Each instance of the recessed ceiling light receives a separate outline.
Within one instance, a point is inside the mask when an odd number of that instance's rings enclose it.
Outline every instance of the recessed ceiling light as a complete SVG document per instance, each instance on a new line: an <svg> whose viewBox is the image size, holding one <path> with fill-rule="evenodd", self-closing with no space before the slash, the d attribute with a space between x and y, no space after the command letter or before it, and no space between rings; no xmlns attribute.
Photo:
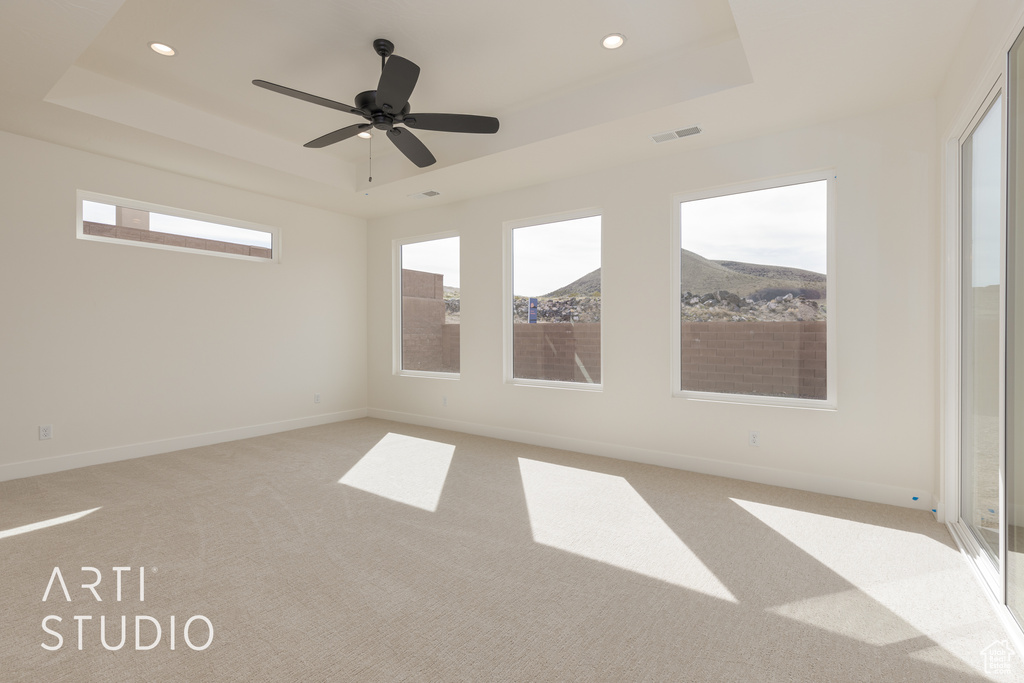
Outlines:
<svg viewBox="0 0 1024 683"><path fill-rule="evenodd" d="M622 46L625 41L625 36L618 33L613 33L604 37L601 44L607 49L616 49Z"/></svg>
<svg viewBox="0 0 1024 683"><path fill-rule="evenodd" d="M359 133L356 136L364 139L369 139L373 136L370 132L364 131Z"/></svg>
<svg viewBox="0 0 1024 683"><path fill-rule="evenodd" d="M149 45L152 50L161 55L166 56L171 56L175 55L175 50L171 46L161 43L157 42L153 42L149 44Z"/></svg>

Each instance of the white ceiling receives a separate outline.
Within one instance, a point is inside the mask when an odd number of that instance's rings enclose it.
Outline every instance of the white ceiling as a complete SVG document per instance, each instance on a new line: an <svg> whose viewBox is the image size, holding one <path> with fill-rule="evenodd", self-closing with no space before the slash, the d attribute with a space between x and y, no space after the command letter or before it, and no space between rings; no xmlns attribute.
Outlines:
<svg viewBox="0 0 1024 683"><path fill-rule="evenodd" d="M5 0L0 6L0 129L351 214L373 216L424 206L408 196L431 188L442 193L430 202L446 202L660 155L830 119L934 95L977 0L521 0L511 3L458 0L352 2L348 0ZM356 93L375 88L381 66L371 42L379 36L394 41L397 53L422 67L411 110L479 114L499 117L502 129L492 136L416 131L439 161L426 169L415 168L380 135L371 142L354 138L320 150L301 147L304 142L362 119L251 86L259 78L353 105ZM655 146L650 134L697 124L705 130L700 136ZM626 45L615 52L601 48L600 39L610 31L627 35ZM147 48L150 41L167 42L179 51L174 58L160 57ZM366 182L372 144L373 183Z"/></svg>

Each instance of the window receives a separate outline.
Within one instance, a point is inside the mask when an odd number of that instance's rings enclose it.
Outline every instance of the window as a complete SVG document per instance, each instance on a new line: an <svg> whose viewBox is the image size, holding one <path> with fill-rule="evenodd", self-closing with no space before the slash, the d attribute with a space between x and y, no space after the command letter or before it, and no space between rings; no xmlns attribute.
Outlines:
<svg viewBox="0 0 1024 683"><path fill-rule="evenodd" d="M506 227L511 264L511 296L507 297L507 316L511 354L506 353L506 378L518 383L552 382L578 388L601 388L601 215L579 214L551 222Z"/></svg>
<svg viewBox="0 0 1024 683"><path fill-rule="evenodd" d="M834 363L830 362L834 294L829 275L831 176L820 175L743 188L726 194L703 194L678 200L678 278L674 277L677 297L679 388L685 396L694 391L724 399L756 396L758 402L833 407L835 394Z"/></svg>
<svg viewBox="0 0 1024 683"><path fill-rule="evenodd" d="M425 373L460 373L460 237L452 236L397 245L399 262L400 320L401 331L399 369L410 374Z"/></svg>
<svg viewBox="0 0 1024 683"><path fill-rule="evenodd" d="M78 237L82 239L119 242L143 246L184 251L196 251L240 258L271 260L275 258L275 234L268 228L244 227L244 223L200 214L80 191L78 195L79 205Z"/></svg>

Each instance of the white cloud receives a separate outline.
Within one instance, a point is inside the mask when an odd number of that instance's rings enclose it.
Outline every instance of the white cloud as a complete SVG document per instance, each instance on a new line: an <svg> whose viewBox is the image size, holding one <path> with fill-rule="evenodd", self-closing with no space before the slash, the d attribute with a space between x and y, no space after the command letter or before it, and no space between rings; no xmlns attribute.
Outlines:
<svg viewBox="0 0 1024 683"><path fill-rule="evenodd" d="M821 273L826 273L827 193L826 180L684 202L680 205L681 247L712 260L731 260L750 263L794 267Z"/></svg>
<svg viewBox="0 0 1024 683"><path fill-rule="evenodd" d="M519 228L513 230L513 289L515 295L533 297L542 295L562 287L601 267L601 216L584 218Z"/></svg>
<svg viewBox="0 0 1024 683"><path fill-rule="evenodd" d="M401 254L401 268L415 270L444 275L443 286L460 287L460 240L458 236L402 245Z"/></svg>

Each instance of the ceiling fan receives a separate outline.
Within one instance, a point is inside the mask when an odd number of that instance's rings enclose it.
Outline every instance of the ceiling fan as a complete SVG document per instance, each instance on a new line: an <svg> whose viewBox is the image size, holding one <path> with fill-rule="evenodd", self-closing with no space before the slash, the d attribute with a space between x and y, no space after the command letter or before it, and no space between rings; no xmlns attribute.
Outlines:
<svg viewBox="0 0 1024 683"><path fill-rule="evenodd" d="M416 64L398 55L393 55L394 44L386 39L378 39L373 42L374 51L381 56L382 70L377 89L362 92L355 96L355 107L258 79L251 82L258 87L323 106L363 117L368 122L355 124L328 133L305 144L308 148L321 148L345 140L371 128L382 130L397 148L418 167L426 167L437 161L426 147L408 128L448 132L488 134L496 133L499 127L498 118L465 114L435 113L410 114L409 98L416 84L420 70ZM406 128L395 126L402 123Z"/></svg>

